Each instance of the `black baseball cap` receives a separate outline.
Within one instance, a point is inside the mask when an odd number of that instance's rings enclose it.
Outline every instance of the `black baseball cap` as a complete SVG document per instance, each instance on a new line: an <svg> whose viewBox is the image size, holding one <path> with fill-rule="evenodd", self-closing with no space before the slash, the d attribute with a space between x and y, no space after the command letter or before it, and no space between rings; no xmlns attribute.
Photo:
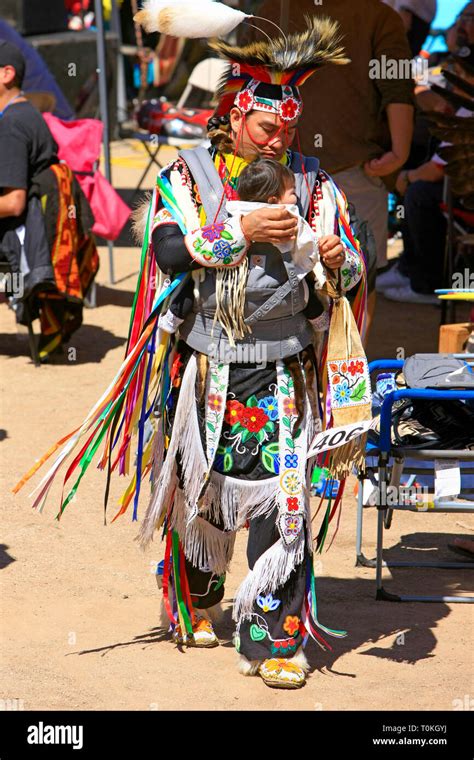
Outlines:
<svg viewBox="0 0 474 760"><path fill-rule="evenodd" d="M0 68L9 65L15 69L18 81L21 87L24 78L26 63L23 55L18 47L8 41L0 40Z"/></svg>

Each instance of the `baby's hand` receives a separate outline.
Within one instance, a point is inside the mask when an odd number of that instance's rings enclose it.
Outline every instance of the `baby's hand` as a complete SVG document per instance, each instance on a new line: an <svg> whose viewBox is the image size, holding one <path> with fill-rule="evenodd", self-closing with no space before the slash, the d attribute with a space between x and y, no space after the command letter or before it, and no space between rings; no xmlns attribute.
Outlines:
<svg viewBox="0 0 474 760"><path fill-rule="evenodd" d="M340 237L336 235L327 235L320 238L319 243L319 250L322 262L330 269L338 269L344 263L345 259L344 249Z"/></svg>

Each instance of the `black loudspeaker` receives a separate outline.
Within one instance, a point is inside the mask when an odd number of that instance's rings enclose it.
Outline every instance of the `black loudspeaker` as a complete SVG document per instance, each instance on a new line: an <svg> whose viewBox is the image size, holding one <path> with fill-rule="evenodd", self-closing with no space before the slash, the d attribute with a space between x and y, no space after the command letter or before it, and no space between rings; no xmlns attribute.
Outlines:
<svg viewBox="0 0 474 760"><path fill-rule="evenodd" d="M64 0L1 0L0 7L0 16L13 26L20 34L25 36L35 34L61 32L67 30L67 12L65 7Z"/></svg>
<svg viewBox="0 0 474 760"><path fill-rule="evenodd" d="M88 30L77 32L70 31L52 35L42 35L29 37L28 42L33 45L43 58L78 118L100 118L98 86L96 70L97 60L96 33ZM108 104L110 125L110 136L113 137L116 131L117 119L117 60L118 38L115 33L107 32L105 38L106 48Z"/></svg>

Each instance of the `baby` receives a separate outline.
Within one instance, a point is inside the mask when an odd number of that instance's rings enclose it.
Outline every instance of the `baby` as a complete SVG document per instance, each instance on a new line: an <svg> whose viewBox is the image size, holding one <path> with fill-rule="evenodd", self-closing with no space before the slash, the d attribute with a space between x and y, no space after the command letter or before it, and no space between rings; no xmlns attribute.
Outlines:
<svg viewBox="0 0 474 760"><path fill-rule="evenodd" d="M325 272L320 260L317 239L309 224L301 217L297 205L297 198L295 188L295 176L289 167L271 159L257 159L251 163L241 172L237 187L240 200L226 202L226 209L231 216L248 214L257 209L270 205L282 205L298 219L296 238L287 242L275 244L282 253L290 253L298 279L306 279L310 285L308 302L304 312L308 319L313 319L321 313L322 308L313 288L323 287L326 280ZM160 317L159 326L166 332L174 332L191 310L194 298L193 291L193 280L190 279L172 303L166 313Z"/></svg>
<svg viewBox="0 0 474 760"><path fill-rule="evenodd" d="M320 261L318 244L315 234L309 225L299 212L295 187L295 175L288 166L271 159L258 159L247 166L242 172L239 178L238 187L239 201L231 201L226 204L227 211L232 215L240 215L249 213L265 206L274 205L285 206L288 212L297 218L298 222L296 239L286 242L273 244L283 253L291 252L291 256L297 275L300 280L310 274L309 278L319 289L323 286L326 280L325 270Z"/></svg>

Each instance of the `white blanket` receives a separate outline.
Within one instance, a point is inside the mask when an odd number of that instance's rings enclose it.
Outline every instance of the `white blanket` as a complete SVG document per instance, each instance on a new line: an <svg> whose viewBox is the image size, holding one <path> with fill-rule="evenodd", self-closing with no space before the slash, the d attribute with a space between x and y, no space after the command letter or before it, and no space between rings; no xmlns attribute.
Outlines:
<svg viewBox="0 0 474 760"><path fill-rule="evenodd" d="M295 204L285 204L280 205L263 203L238 201L228 201L225 206L229 214L234 216L247 214L261 208L285 208L298 219L297 235L294 241L286 243L276 244L276 246L282 253L291 252L298 278L302 279L312 270L315 276L317 288L321 288L326 281L326 277L324 268L320 261L318 241L317 237L309 225L300 214L298 208Z"/></svg>

